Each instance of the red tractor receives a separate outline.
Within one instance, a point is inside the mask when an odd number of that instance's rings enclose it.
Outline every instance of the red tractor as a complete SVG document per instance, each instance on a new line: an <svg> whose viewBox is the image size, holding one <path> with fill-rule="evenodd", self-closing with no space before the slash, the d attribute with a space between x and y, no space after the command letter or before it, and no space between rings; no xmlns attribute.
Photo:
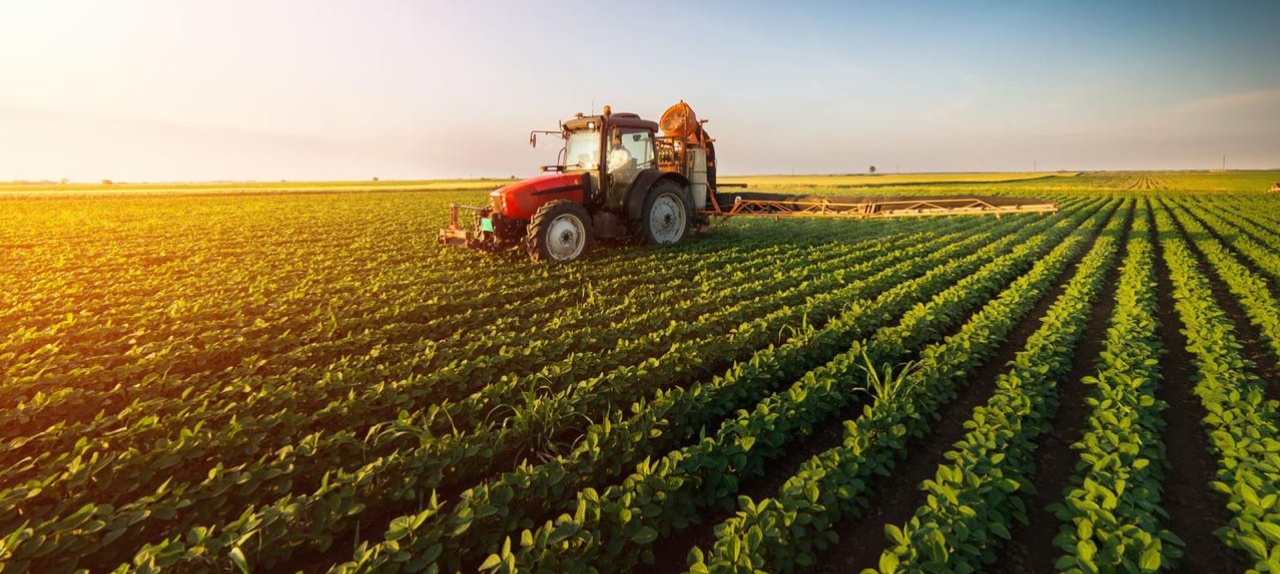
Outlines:
<svg viewBox="0 0 1280 574"><path fill-rule="evenodd" d="M439 243L496 251L522 247L534 260L572 261L589 253L594 239L632 239L644 244L677 243L708 221L705 211L709 185L714 187L715 161L714 144L688 105L681 101L663 114L659 136L659 124L630 113L614 113L605 105L602 115L578 116L561 124L560 132L532 132L529 140L535 147L538 133L556 134L565 140L557 164L540 168L548 174L504 186L490 193L489 204L483 207L453 206L450 227L440 232ZM478 221L475 230L463 230L458 223L458 209L476 212Z"/></svg>
<svg viewBox="0 0 1280 574"><path fill-rule="evenodd" d="M715 144L689 106L682 101L668 109L657 124L631 113L614 113L605 105L602 115L579 115L561 124L559 132L532 131L529 142L536 147L538 133L558 135L565 141L556 165L541 167L545 175L511 184L490 193L488 206L451 206L449 227L439 232L438 243L494 251L522 248L536 261L572 261L589 254L594 239L631 240L644 244L677 243L708 224L711 219L737 216L878 218L976 214L1043 213L1058 211L1056 202L1007 197L934 196L865 198L800 196L768 193L737 193L731 198L717 194ZM463 229L459 220L459 210L471 211L476 219L471 229Z"/></svg>

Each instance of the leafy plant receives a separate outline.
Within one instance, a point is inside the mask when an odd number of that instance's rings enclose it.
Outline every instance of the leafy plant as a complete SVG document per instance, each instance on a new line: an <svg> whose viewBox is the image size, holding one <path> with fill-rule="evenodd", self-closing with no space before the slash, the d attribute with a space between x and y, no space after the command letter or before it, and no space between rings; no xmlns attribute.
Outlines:
<svg viewBox="0 0 1280 574"><path fill-rule="evenodd" d="M878 370L864 347L861 356L863 364L858 367L866 374L866 386L863 390L873 398L873 406L894 405L908 399L914 389L919 383L909 375L916 364L913 360L896 366L886 361Z"/></svg>

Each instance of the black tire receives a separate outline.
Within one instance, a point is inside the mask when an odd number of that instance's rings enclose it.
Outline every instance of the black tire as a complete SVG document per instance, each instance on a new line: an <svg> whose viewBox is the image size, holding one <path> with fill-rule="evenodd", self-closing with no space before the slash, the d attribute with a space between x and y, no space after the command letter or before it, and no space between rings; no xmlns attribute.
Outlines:
<svg viewBox="0 0 1280 574"><path fill-rule="evenodd" d="M541 206L530 221L525 239L525 249L533 261L548 261L560 263L566 263L585 257L592 249L593 235L591 217L583 205L567 200L554 200Z"/></svg>
<svg viewBox="0 0 1280 574"><path fill-rule="evenodd" d="M635 236L640 243L646 245L653 245L661 243L678 243L688 236L693 228L694 212L686 190L673 181L665 179L657 182L648 191L638 220L633 223Z"/></svg>

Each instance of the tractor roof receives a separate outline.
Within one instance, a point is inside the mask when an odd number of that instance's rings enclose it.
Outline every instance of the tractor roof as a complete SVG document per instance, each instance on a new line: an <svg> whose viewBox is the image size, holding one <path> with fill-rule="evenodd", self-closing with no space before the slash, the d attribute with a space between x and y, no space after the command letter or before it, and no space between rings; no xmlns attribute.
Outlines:
<svg viewBox="0 0 1280 574"><path fill-rule="evenodd" d="M574 131L585 129L590 129L589 124L599 127L604 126L609 127L638 128L656 131L658 127L657 122L641 119L639 115L632 113L626 113L618 112L608 116L598 115L576 118L566 121L563 125L566 130Z"/></svg>

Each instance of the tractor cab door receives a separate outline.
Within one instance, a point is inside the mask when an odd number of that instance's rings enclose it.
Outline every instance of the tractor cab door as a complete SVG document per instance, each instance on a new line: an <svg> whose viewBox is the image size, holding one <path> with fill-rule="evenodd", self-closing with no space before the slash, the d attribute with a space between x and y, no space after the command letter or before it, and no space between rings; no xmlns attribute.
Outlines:
<svg viewBox="0 0 1280 574"><path fill-rule="evenodd" d="M640 128L623 128L615 127L610 130L607 146L605 174L608 204L617 209L621 208L628 188L642 170L656 168L653 131Z"/></svg>

